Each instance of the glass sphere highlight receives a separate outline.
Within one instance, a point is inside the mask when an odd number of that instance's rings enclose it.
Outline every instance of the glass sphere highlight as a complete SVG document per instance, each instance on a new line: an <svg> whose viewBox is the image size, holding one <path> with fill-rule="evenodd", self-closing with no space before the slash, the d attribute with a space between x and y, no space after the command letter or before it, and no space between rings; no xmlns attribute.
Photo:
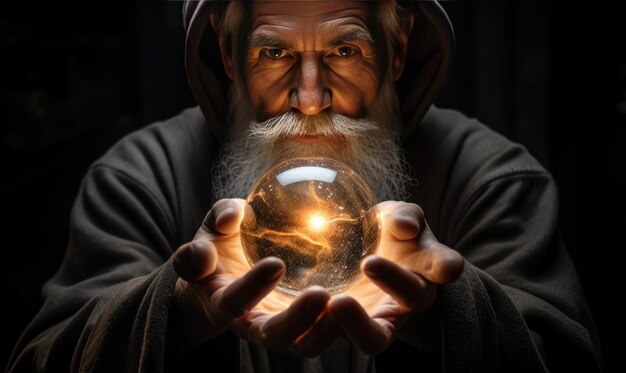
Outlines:
<svg viewBox="0 0 626 373"><path fill-rule="evenodd" d="M276 166L258 180L248 196L241 228L241 240L245 255L251 266L263 258L269 256L276 256L286 263L286 272L277 289L290 296L297 296L306 288L313 285L323 286L331 293L338 293L351 287L361 276L360 264L363 258L376 252L380 236L380 225L377 215L372 209L376 200L370 188L360 175L343 163L327 158L298 158L286 161Z"/></svg>

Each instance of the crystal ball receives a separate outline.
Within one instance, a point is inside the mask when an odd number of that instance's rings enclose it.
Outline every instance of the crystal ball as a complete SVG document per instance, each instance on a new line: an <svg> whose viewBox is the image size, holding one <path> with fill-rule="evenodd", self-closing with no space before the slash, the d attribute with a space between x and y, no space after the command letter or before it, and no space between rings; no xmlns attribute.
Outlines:
<svg viewBox="0 0 626 373"><path fill-rule="evenodd" d="M286 273L276 289L289 296L296 296L309 286L316 285L324 287L332 294L347 290L361 277L360 263L364 257L375 253L380 237L380 222L372 207L377 203L373 193L363 178L345 164L326 158L295 158L277 165L260 178L253 187L248 197L241 226L241 242L246 257L251 266L266 256L276 256L286 263Z"/></svg>

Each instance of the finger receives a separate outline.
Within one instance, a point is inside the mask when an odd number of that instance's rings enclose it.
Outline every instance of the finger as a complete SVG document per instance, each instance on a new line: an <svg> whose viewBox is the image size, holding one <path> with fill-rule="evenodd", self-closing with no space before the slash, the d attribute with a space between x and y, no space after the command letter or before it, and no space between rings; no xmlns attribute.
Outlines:
<svg viewBox="0 0 626 373"><path fill-rule="evenodd" d="M383 225L387 227L392 236L399 240L412 240L417 238L417 249L406 258L402 263L413 272L417 273L433 283L442 284L448 283L458 278L463 270L464 258L456 251L438 242L425 220L423 210L416 204L400 202L388 207L391 211L383 220Z"/></svg>
<svg viewBox="0 0 626 373"><path fill-rule="evenodd" d="M424 232L418 243L420 250L417 250L406 257L401 263L405 267L427 279L428 281L439 284L445 284L454 281L461 275L464 265L464 259L462 255L456 251L438 242L431 233L429 228Z"/></svg>
<svg viewBox="0 0 626 373"><path fill-rule="evenodd" d="M394 237L399 240L410 240L416 238L420 233L425 225L424 212L418 204L400 202L396 204L390 215L388 215L389 222L388 223L389 230Z"/></svg>
<svg viewBox="0 0 626 373"><path fill-rule="evenodd" d="M221 234L226 235L237 233L243 217L243 210L246 203L244 199L221 199L215 203L206 216L200 229L197 236L203 236L207 233Z"/></svg>
<svg viewBox="0 0 626 373"><path fill-rule="evenodd" d="M316 357L329 347L342 333L340 328L330 312L324 312L320 318L316 322L311 329L299 337L293 344L290 350L298 355L306 357Z"/></svg>
<svg viewBox="0 0 626 373"><path fill-rule="evenodd" d="M381 319L377 320L372 319L354 298L345 295L341 295L332 299L328 304L333 316L351 342L365 353L371 355L379 353L383 351L389 346L393 339L393 326L389 321Z"/></svg>
<svg viewBox="0 0 626 373"><path fill-rule="evenodd" d="M321 287L313 287L308 289L295 299L288 309L274 316L262 325L257 336L251 336L252 340L258 339L258 343L271 347L278 348L285 348L292 345L295 340L313 326L320 315L325 309L330 296L327 290Z"/></svg>
<svg viewBox="0 0 626 373"><path fill-rule="evenodd" d="M214 298L212 306L220 319L227 323L234 321L247 313L277 285L285 271L285 265L280 259L273 257L267 257L260 261L248 272L243 276L233 282L225 288Z"/></svg>
<svg viewBox="0 0 626 373"><path fill-rule="evenodd" d="M390 295L399 303L411 311L419 311L429 309L432 305L435 299L436 289L435 285L426 281L420 276L407 270L388 260L377 256L370 256L363 261L362 267L365 274L378 286L384 291Z"/></svg>
<svg viewBox="0 0 626 373"><path fill-rule="evenodd" d="M178 275L185 280L191 282L196 282L208 276L214 272L217 264L218 255L215 247L212 242L200 239L183 245L173 254L173 265Z"/></svg>

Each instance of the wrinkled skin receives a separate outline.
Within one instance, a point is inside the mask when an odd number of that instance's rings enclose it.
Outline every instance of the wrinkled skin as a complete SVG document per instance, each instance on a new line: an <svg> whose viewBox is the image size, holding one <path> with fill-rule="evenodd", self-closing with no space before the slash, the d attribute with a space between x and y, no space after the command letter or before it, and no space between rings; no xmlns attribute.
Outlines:
<svg viewBox="0 0 626 373"><path fill-rule="evenodd" d="M345 293L331 297L325 289L316 287L307 290L295 299L291 299L274 290L285 270L284 263L276 258L264 258L251 269L242 251L239 232L245 201L240 199L225 199L217 202L208 213L194 240L180 247L174 254L174 266L180 277L176 287L176 317L182 326L178 332L189 348L212 338L229 329L234 330L244 339L272 349L288 350L303 356L317 356L338 337L348 338L365 353L374 354L384 351L397 337L419 347L432 345L435 341L424 332L426 323L437 318L428 312L436 298L436 286L454 281L462 272L464 260L461 255L437 241L427 224L422 209L415 204L393 201L381 202L375 208L382 224L381 241L377 255L364 259L362 268L366 276ZM245 54L244 75L250 100L260 121L295 109L306 115L314 115L326 110L356 118L365 116L380 85L380 59L373 45L368 42L370 17L366 2L257 2L252 5L252 43ZM391 73L394 78L400 77L404 65L409 30L401 30L399 48L392 48ZM218 36L225 70L231 78L235 78L234 63L223 34ZM304 138L299 141L326 141L322 138Z"/></svg>

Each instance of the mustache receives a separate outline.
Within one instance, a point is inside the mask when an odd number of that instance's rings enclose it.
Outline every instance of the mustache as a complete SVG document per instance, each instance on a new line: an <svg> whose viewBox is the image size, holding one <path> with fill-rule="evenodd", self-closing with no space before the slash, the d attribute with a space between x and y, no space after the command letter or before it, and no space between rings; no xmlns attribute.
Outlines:
<svg viewBox="0 0 626 373"><path fill-rule="evenodd" d="M367 119L356 119L340 114L329 112L322 112L316 115L310 116L297 112L292 111L277 116L263 122L252 122L248 130L248 135L256 139L263 140L274 140L285 137L310 136L349 137L357 137L362 135L367 132L378 131L379 128L377 124Z"/></svg>

